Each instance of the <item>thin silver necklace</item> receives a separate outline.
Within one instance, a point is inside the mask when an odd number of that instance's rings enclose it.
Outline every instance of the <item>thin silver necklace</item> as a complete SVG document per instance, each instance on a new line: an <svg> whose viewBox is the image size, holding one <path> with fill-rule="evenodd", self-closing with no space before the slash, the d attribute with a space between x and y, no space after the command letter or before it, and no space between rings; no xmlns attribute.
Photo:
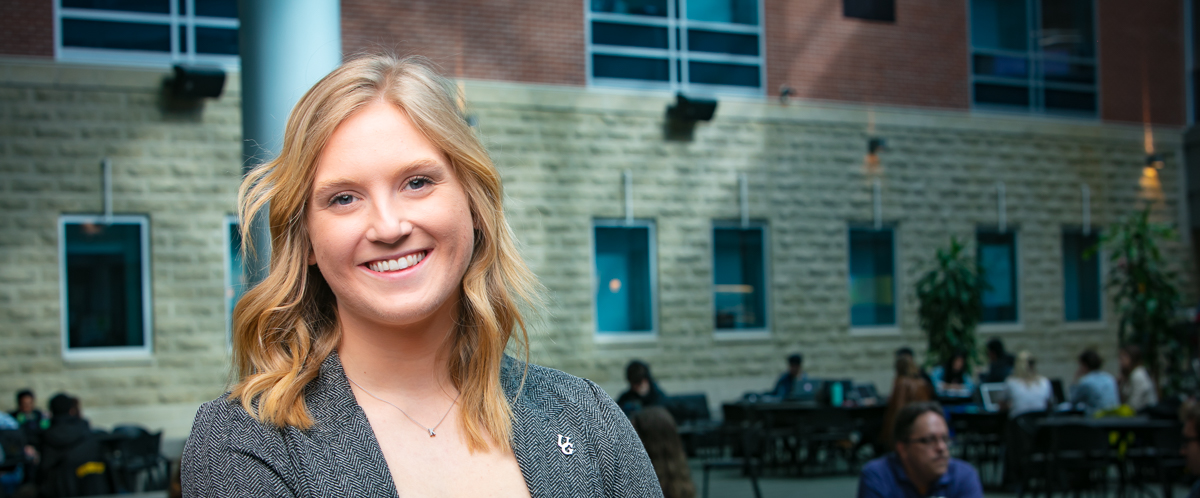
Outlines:
<svg viewBox="0 0 1200 498"><path fill-rule="evenodd" d="M456 397L441 419L431 428L425 426L416 420L396 405L375 395L347 376L347 379L365 393L373 398L386 404L396 409L412 422L428 432L431 438L436 437L435 431L445 419L457 402L458 396L461 396L461 391Z"/></svg>

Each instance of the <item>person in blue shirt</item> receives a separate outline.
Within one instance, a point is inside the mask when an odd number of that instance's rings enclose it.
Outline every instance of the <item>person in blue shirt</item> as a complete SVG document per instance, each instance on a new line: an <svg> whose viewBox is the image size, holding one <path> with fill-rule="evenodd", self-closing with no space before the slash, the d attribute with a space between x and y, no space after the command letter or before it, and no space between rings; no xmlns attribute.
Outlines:
<svg viewBox="0 0 1200 498"><path fill-rule="evenodd" d="M803 371L803 356L797 352L788 356L787 360L788 366L787 371L780 376L770 394L778 397L782 399L788 398L791 394L797 381L807 380L807 376Z"/></svg>
<svg viewBox="0 0 1200 498"><path fill-rule="evenodd" d="M936 366L930 371L930 376L939 397L971 397L975 389L975 383L967 368L966 362L967 352L959 349L941 365Z"/></svg>
<svg viewBox="0 0 1200 498"><path fill-rule="evenodd" d="M1120 404L1117 384L1115 378L1107 372L1100 370L1103 364L1102 358L1094 350L1088 349L1079 356L1079 366L1076 376L1076 382L1069 389L1069 401L1073 404L1080 406L1090 415L1098 411L1116 408Z"/></svg>
<svg viewBox="0 0 1200 498"><path fill-rule="evenodd" d="M950 434L941 406L935 402L917 402L906 405L897 415L894 432L895 438L895 451L867 463L861 471L857 494L858 498L909 498L932 497L955 498L983 498L983 492L979 475L971 465L950 456Z"/></svg>

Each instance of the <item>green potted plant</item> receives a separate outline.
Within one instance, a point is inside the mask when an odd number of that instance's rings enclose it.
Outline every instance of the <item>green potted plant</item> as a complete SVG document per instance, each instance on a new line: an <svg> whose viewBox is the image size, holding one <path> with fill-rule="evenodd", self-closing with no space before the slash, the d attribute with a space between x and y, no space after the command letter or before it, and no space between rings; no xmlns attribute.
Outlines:
<svg viewBox="0 0 1200 498"><path fill-rule="evenodd" d="M976 340L975 329L982 317L982 296L986 284L974 259L964 254L965 247L956 237L952 237L948 248L938 248L933 267L918 280L916 287L919 304L918 313L920 326L928 338L928 355L927 364L940 364L951 358L956 351L964 351L968 353L966 365L969 372L976 355Z"/></svg>
<svg viewBox="0 0 1200 498"><path fill-rule="evenodd" d="M1142 349L1145 366L1164 394L1168 395L1178 392L1184 361L1184 348L1176 329L1176 311L1179 305L1180 295L1174 283L1175 274L1165 269L1159 241L1173 239L1176 233L1168 226L1150 222L1151 209L1148 204L1145 209L1132 214L1112 227L1102 238L1100 244L1108 247L1111 266L1106 286L1110 290L1119 319L1119 339L1122 344L1133 343Z"/></svg>

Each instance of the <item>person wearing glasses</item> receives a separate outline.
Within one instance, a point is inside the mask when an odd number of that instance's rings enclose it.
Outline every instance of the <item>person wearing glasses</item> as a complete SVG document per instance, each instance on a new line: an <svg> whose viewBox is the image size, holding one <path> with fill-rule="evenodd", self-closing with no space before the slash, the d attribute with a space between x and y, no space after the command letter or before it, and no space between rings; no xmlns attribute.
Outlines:
<svg viewBox="0 0 1200 498"><path fill-rule="evenodd" d="M864 466L860 474L857 496L861 498L907 498L930 497L957 498L983 498L982 484L976 471L970 464L950 457L950 440L949 430L940 405L935 402L915 402L903 407L897 416L894 429L895 441L895 452L873 460Z"/></svg>
<svg viewBox="0 0 1200 498"><path fill-rule="evenodd" d="M1180 412L1180 418L1183 425L1182 433L1183 437L1182 446L1180 452L1185 458L1185 470L1192 475L1200 475L1200 439L1198 435L1200 427L1200 404L1194 400L1184 404ZM1200 480L1196 481L1186 498L1200 498Z"/></svg>

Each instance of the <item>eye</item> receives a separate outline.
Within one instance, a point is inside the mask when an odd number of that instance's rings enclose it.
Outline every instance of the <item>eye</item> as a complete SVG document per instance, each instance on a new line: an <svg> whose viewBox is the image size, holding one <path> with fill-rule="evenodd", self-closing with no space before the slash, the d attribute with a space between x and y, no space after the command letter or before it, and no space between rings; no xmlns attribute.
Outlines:
<svg viewBox="0 0 1200 498"><path fill-rule="evenodd" d="M343 193L334 196L330 201L330 205L335 205L344 206L349 204L353 202L354 198L351 194Z"/></svg>
<svg viewBox="0 0 1200 498"><path fill-rule="evenodd" d="M415 177L406 182L406 187L411 190L418 190L427 186L433 182L425 177Z"/></svg>

